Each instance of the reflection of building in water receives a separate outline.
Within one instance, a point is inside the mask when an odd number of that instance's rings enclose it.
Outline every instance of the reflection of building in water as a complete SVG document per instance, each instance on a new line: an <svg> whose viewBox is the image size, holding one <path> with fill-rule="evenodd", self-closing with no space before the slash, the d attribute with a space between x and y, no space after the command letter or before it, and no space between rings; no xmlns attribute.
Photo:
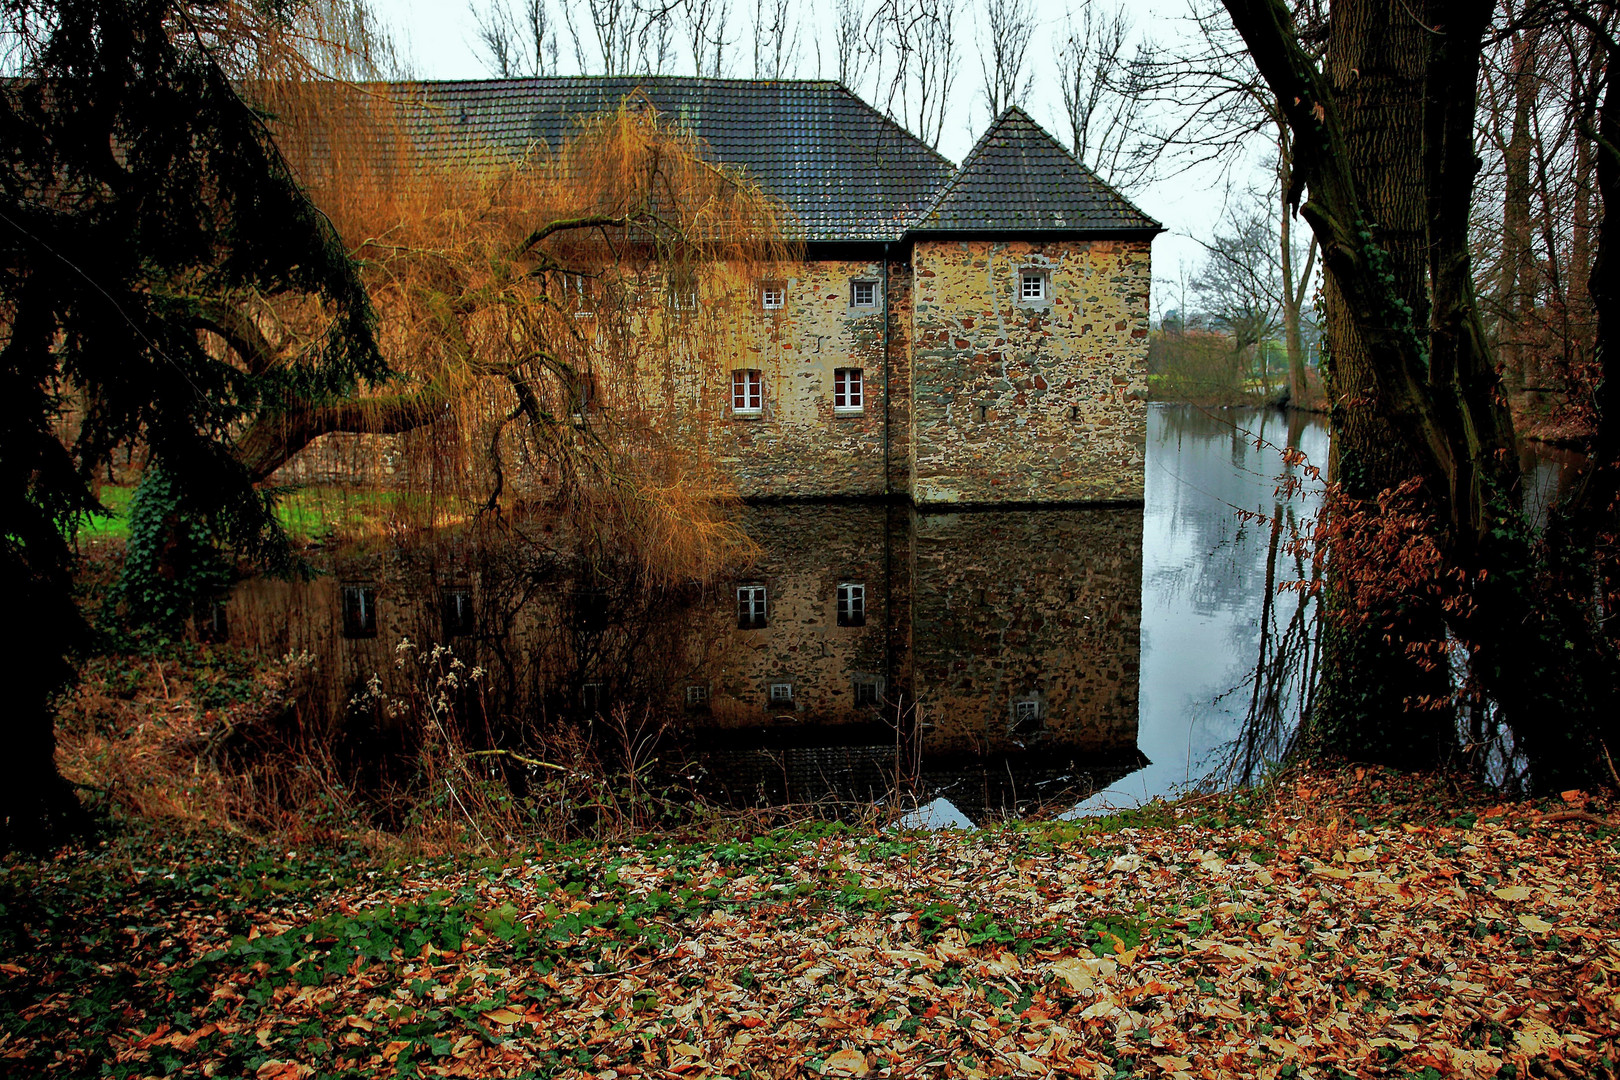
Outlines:
<svg viewBox="0 0 1620 1080"><path fill-rule="evenodd" d="M711 588L652 593L608 567L582 577L575 562L519 543L477 544L465 539L350 554L337 574L306 584L253 581L238 590L231 632L267 652L314 652L325 680L315 704L335 720L375 672L390 695L421 692L421 674L396 665L398 642L447 642L465 662L490 672L483 694L462 703L511 737L561 718L651 709L669 719L693 751L707 751L712 786L733 798L860 801L904 776L917 797L947 794L968 812L1087 792L1140 766L1136 749L1141 577L1141 511L1135 507L921 514L907 504L758 504L739 511L762 552L752 567Z"/></svg>
<svg viewBox="0 0 1620 1080"><path fill-rule="evenodd" d="M716 609L703 633L731 637L711 690L714 724L767 727L857 724L881 715L909 714L918 719L929 752L1011 752L1043 742L1099 751L1134 742L1140 639L1141 514L1136 508L920 514L907 507L872 505L749 508L748 526L765 551L756 568L735 583L740 616ZM862 619L848 619L852 591L863 597ZM740 615L763 598L763 624Z"/></svg>

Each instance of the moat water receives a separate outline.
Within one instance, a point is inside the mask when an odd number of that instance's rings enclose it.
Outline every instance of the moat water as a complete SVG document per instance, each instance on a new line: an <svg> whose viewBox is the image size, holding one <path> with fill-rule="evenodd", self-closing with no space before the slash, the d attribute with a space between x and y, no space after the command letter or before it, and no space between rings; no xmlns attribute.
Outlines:
<svg viewBox="0 0 1620 1080"><path fill-rule="evenodd" d="M1326 467L1329 435L1320 419L1271 411L1154 406L1149 412L1144 506L924 513L905 505L802 503L745 507L738 513L761 551L757 561L709 587L649 592L609 563L586 570L576 555L538 535L492 547L460 537L347 551L313 582L246 581L228 604L231 640L275 653L314 653L316 674L301 722L334 724L361 758L399 742L402 719L431 701L432 670L408 659L441 642L484 678L440 702L475 743L531 748L565 725L660 761L666 779L706 798L738 804L813 803L848 812L875 802L913 808L912 822L961 825L1013 814L1085 814L1257 776L1289 743L1315 659L1316 619L1309 591L1286 587L1311 573L1301 543L1321 497L1308 466ZM1529 461L1533 504L1546 501L1573 463L1551 455ZM1304 463L1285 464L1285 448L1304 452Z"/></svg>

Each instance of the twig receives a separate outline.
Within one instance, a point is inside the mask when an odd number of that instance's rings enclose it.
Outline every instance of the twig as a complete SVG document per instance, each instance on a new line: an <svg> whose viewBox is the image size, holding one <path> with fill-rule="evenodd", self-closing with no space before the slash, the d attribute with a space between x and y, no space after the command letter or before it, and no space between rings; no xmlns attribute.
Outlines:
<svg viewBox="0 0 1620 1080"><path fill-rule="evenodd" d="M474 818L461 800L448 779L445 781L447 789L456 803L467 817L471 825L493 857L498 857L497 853Z"/></svg>
<svg viewBox="0 0 1620 1080"><path fill-rule="evenodd" d="M673 959L676 954L672 953L668 956L656 957L637 965L612 971L600 973L593 973L581 972L580 977L590 979L602 979L620 976L632 972L649 967L664 960Z"/></svg>
<svg viewBox="0 0 1620 1080"><path fill-rule="evenodd" d="M162 687L165 701L168 704L171 700L170 691L163 673L161 664L158 660L154 659L153 664L154 669L158 676Z"/></svg>
<svg viewBox="0 0 1620 1080"><path fill-rule="evenodd" d="M1605 760L1611 776L1617 789L1620 789L1620 771L1618 773L1605 741L1599 739L1599 745L1603 752Z"/></svg>
<svg viewBox="0 0 1620 1080"><path fill-rule="evenodd" d="M567 767L543 761L522 755L510 750L502 749L491 749L467 752L465 756L469 758L483 756L505 756L531 767L546 768L564 772L568 771Z"/></svg>
<svg viewBox="0 0 1620 1080"><path fill-rule="evenodd" d="M1606 818L1583 811L1563 811L1542 815L1535 819L1539 823L1553 823L1569 821L1579 821L1593 824L1612 829L1620 829L1620 821Z"/></svg>

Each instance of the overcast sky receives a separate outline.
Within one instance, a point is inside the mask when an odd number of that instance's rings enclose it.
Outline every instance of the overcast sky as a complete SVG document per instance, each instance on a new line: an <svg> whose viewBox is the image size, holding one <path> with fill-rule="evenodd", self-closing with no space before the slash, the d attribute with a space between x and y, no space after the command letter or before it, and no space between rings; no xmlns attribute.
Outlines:
<svg viewBox="0 0 1620 1080"><path fill-rule="evenodd" d="M477 24L467 0L372 0L373 9L384 20L412 75L424 79L484 78L491 75L477 43ZM1221 214L1230 177L1210 170L1197 170L1165 177L1131 194L1140 207L1171 230L1155 242L1155 312L1174 305L1172 282L1184 264L1190 272L1203 257L1194 237L1207 237ZM950 110L938 150L960 163L989 121L982 91L973 9L981 0L959 0L958 32L959 67ZM1027 53L1032 85L1024 104L1027 112L1062 139L1066 136L1052 53L1069 9L1078 11L1084 0L1034 0L1040 22ZM800 22L799 77L837 77L830 44L834 0L808 0L798 6ZM1187 33L1185 0L1128 0L1123 3L1137 32L1169 45ZM734 54L728 74L739 78L752 76L751 0L733 0ZM564 33L562 44L565 71L573 69L568 60L571 50ZM821 71L817 71L816 36L823 41ZM1122 0L1092 0L1110 9Z"/></svg>

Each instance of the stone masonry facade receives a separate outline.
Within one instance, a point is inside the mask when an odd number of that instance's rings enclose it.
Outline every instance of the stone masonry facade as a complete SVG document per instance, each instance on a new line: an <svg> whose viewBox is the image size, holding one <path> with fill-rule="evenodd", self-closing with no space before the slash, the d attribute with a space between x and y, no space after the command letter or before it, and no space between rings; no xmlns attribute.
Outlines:
<svg viewBox="0 0 1620 1080"><path fill-rule="evenodd" d="M962 241L918 244L915 254L914 342L910 378L914 397L909 495L919 504L1077 503L1139 500L1142 496L1145 431L1145 354L1148 325L1149 252L1146 241ZM1045 297L1021 298L1021 283L1030 274L1042 279Z"/></svg>
<svg viewBox="0 0 1620 1080"><path fill-rule="evenodd" d="M612 77L397 84L395 92L418 97L432 115L454 115L494 146L521 152L565 139L581 116L633 101L679 123L718 162L741 171L782 203L803 257L774 281L760 283L721 356L667 360L670 372L644 372L651 384L681 385L682 393L659 404L671 428L705 433L708 453L744 498L908 498L921 507L1134 502L1142 499L1151 240L1161 229L1015 107L1000 116L958 168L835 82ZM351 479L420 485L407 437L381 440L329 435L283 470L285 480ZM745 379L741 408L733 386Z"/></svg>

